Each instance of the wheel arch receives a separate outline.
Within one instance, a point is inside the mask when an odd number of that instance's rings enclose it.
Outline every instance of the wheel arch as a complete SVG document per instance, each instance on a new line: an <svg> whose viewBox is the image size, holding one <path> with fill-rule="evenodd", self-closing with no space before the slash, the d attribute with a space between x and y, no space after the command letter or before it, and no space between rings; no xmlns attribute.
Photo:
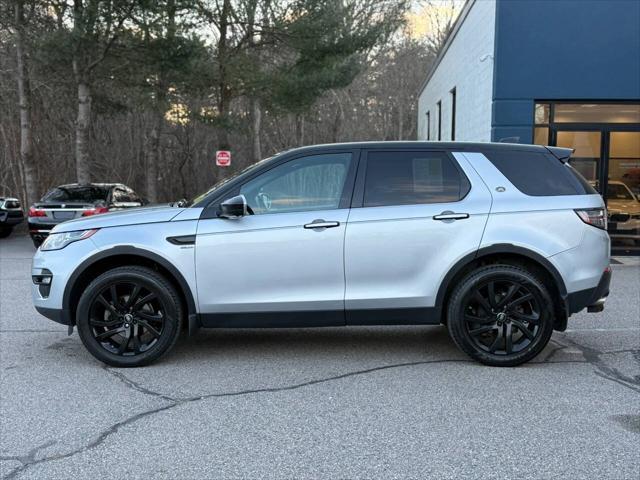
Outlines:
<svg viewBox="0 0 640 480"><path fill-rule="evenodd" d="M150 251L130 246L119 246L98 252L82 262L73 272L69 278L64 291L62 303L64 315L68 316L69 324L74 325L77 305L85 286L92 280L105 271L121 266L137 265L149 267L163 274L175 287L183 303L184 310L190 319L197 314L195 301L191 290L185 278L173 264L162 256Z"/></svg>
<svg viewBox="0 0 640 480"><path fill-rule="evenodd" d="M550 291L554 300L554 308L556 318L554 328L560 331L564 331L567 325L568 313L567 301L568 297L566 286L561 275L555 266L547 259L533 250L511 244L496 244L480 249L463 257L451 268L441 283L436 298L436 305L442 312L446 311L449 296L460 278L470 271L480 266L497 263L505 263L526 266L533 269L541 278Z"/></svg>

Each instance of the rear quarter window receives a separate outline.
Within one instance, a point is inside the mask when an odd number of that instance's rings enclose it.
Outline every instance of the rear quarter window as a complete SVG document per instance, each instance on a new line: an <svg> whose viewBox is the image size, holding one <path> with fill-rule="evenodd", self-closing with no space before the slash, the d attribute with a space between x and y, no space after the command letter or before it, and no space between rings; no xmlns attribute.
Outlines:
<svg viewBox="0 0 640 480"><path fill-rule="evenodd" d="M502 174L519 190L526 195L537 196L585 195L598 193L572 166L563 163L550 154L514 150L512 151L488 151L483 153Z"/></svg>

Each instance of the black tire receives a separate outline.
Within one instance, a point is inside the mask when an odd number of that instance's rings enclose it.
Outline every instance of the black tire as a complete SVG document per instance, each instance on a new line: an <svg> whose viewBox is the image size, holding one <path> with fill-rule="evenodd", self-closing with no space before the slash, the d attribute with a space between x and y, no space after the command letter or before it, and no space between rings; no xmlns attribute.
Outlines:
<svg viewBox="0 0 640 480"><path fill-rule="evenodd" d="M521 267L510 265L489 265L475 270L467 274L452 292L447 308L447 324L450 335L458 347L472 358L484 364L494 366L515 366L529 361L541 352L550 340L554 325L553 302L547 288L534 274Z"/></svg>
<svg viewBox="0 0 640 480"><path fill-rule="evenodd" d="M0 238L6 238L12 233L13 227L5 226L0 226Z"/></svg>
<svg viewBox="0 0 640 480"><path fill-rule="evenodd" d="M39 239L34 238L36 237L31 237L33 243L35 248L39 248L43 242L43 240Z"/></svg>
<svg viewBox="0 0 640 480"><path fill-rule="evenodd" d="M150 268L136 266L115 268L102 274L90 283L81 296L76 316L76 323L81 340L90 353L99 360L114 367L136 367L150 364L172 349L178 339L181 328L183 313L180 298L172 284L163 276Z"/></svg>

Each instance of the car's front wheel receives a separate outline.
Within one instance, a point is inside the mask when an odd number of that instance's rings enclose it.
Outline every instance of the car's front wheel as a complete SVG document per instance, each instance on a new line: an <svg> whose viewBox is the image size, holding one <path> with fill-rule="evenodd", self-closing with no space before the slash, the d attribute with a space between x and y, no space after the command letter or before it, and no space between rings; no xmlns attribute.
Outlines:
<svg viewBox="0 0 640 480"><path fill-rule="evenodd" d="M171 349L175 344L179 335L183 312L179 296L172 284L163 276L150 268L132 266L115 268L102 274L90 283L80 298L76 318L78 332L83 343L92 355L104 363L117 367L132 367L146 365L156 360Z"/></svg>
<svg viewBox="0 0 640 480"><path fill-rule="evenodd" d="M530 360L540 353L549 341L553 330L554 319L552 299L546 286L534 274L522 267L511 265L489 265L477 269L467 274L452 292L448 306L447 323L450 334L456 344L471 357L485 364L495 366L515 366Z"/></svg>

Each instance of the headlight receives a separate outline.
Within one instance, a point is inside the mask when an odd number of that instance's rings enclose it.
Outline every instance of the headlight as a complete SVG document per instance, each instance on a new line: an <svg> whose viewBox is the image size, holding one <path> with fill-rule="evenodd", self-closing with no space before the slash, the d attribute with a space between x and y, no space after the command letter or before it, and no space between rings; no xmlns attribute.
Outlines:
<svg viewBox="0 0 640 480"><path fill-rule="evenodd" d="M71 243L89 238L99 230L97 229L90 229L92 230L76 231L50 234L40 247L41 250L46 251L62 249Z"/></svg>

